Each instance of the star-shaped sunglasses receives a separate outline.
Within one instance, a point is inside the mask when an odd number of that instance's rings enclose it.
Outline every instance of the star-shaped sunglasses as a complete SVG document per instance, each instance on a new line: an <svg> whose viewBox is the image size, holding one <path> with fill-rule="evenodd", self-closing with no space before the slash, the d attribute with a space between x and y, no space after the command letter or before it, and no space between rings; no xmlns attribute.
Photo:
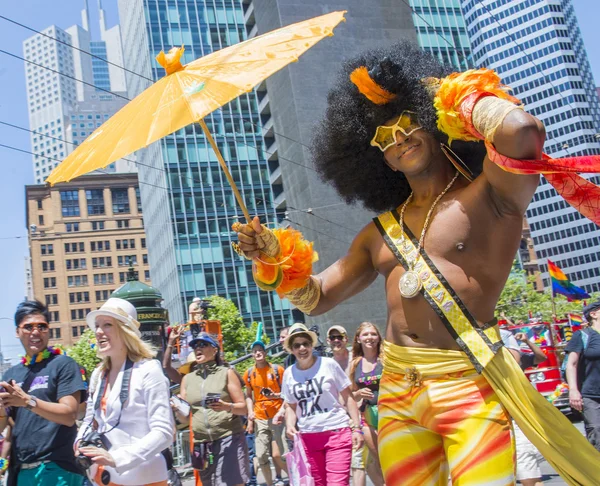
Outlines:
<svg viewBox="0 0 600 486"><path fill-rule="evenodd" d="M396 137L398 132L402 133L406 138L417 130L422 128L422 127L418 120L416 113L406 110L402 112L402 113L395 124L388 126L382 125L377 127L375 134L369 145L379 148L383 152L397 143Z"/></svg>

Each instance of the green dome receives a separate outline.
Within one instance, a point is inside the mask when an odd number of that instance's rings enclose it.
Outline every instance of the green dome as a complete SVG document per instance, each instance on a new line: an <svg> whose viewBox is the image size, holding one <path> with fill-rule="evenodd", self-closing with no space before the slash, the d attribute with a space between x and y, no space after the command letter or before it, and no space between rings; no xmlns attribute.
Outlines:
<svg viewBox="0 0 600 486"><path fill-rule="evenodd" d="M137 307L140 305L151 305L160 303L161 300L163 300L162 295L159 290L142 282L138 281L133 268L130 267L127 278L127 282L113 292L110 297L114 297L124 299L130 302Z"/></svg>

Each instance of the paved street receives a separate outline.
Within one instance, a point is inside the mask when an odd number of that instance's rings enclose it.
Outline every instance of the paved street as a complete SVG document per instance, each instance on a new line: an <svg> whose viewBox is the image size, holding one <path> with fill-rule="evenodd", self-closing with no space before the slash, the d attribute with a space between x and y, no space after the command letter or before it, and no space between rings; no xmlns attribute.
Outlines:
<svg viewBox="0 0 600 486"><path fill-rule="evenodd" d="M542 471L544 483L546 485L551 485L555 486L562 485L567 485L546 461L542 466ZM583 426L583 422L579 422L574 424L577 428L583 435L584 431ZM193 486L193 480L189 479L183 482L184 486ZM259 483L261 486L265 483L262 483L262 478L259 474ZM368 481L366 486L372 486L372 482Z"/></svg>

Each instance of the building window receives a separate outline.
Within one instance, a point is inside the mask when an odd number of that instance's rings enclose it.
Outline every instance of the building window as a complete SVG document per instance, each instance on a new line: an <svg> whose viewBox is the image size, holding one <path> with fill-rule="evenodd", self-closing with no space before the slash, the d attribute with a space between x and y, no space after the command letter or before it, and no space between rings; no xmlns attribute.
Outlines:
<svg viewBox="0 0 600 486"><path fill-rule="evenodd" d="M141 213L142 211L142 205L141 200L140 191L139 187L136 187L135 189L137 208L138 212Z"/></svg>
<svg viewBox="0 0 600 486"><path fill-rule="evenodd" d="M121 229L124 228L129 228L129 220L117 220L117 228Z"/></svg>
<svg viewBox="0 0 600 486"><path fill-rule="evenodd" d="M110 249L110 241L94 241L90 242L91 251L109 251Z"/></svg>
<svg viewBox="0 0 600 486"><path fill-rule="evenodd" d="M104 230L105 224L105 222L103 221L93 221L92 224L92 230Z"/></svg>
<svg viewBox="0 0 600 486"><path fill-rule="evenodd" d="M79 230L79 224L78 222L76 223L66 223L66 232L78 232Z"/></svg>
<svg viewBox="0 0 600 486"><path fill-rule="evenodd" d="M73 326L72 329L72 337L78 337L78 328L77 326Z"/></svg>
<svg viewBox="0 0 600 486"><path fill-rule="evenodd" d="M150 279L150 272L149 270L145 270L144 273L146 282L147 281L151 280Z"/></svg>
<svg viewBox="0 0 600 486"><path fill-rule="evenodd" d="M119 279L120 283L125 283L127 280L127 272L119 272Z"/></svg>
<svg viewBox="0 0 600 486"><path fill-rule="evenodd" d="M73 190L71 191L61 191L60 194L61 196L62 214L63 217L69 217L80 216L80 210L79 206L78 195L79 195L77 190Z"/></svg>
<svg viewBox="0 0 600 486"><path fill-rule="evenodd" d="M141 238L141 248L144 249L146 248L146 240L145 238Z"/></svg>
<svg viewBox="0 0 600 486"><path fill-rule="evenodd" d="M143 264L148 264L148 256L147 254L143 254L142 256L143 260Z"/></svg>
<svg viewBox="0 0 600 486"><path fill-rule="evenodd" d="M125 256L118 256L118 266L124 266L137 265L137 256L135 255L127 255Z"/></svg>
<svg viewBox="0 0 600 486"><path fill-rule="evenodd" d="M103 274L94 274L94 284L99 285L109 284L113 284L114 282L114 277L112 273L105 273Z"/></svg>
<svg viewBox="0 0 600 486"><path fill-rule="evenodd" d="M87 275L80 275L76 276L68 276L68 287L88 286L88 279Z"/></svg>
<svg viewBox="0 0 600 486"><path fill-rule="evenodd" d="M54 261L43 261L42 264L42 270L45 271L54 271L55 269Z"/></svg>
<svg viewBox="0 0 600 486"><path fill-rule="evenodd" d="M38 224L40 225L44 225L44 217L43 215L39 215L38 218Z"/></svg>
<svg viewBox="0 0 600 486"><path fill-rule="evenodd" d="M111 267L112 265L112 257L100 257L96 258L92 258L92 264L93 268L98 268Z"/></svg>
<svg viewBox="0 0 600 486"><path fill-rule="evenodd" d="M113 292L110 290L97 290L96 293L96 300L97 302L102 301L106 301L109 297L110 299L110 294Z"/></svg>
<svg viewBox="0 0 600 486"><path fill-rule="evenodd" d="M46 296L45 294L45 299L46 305L57 305L58 303L58 301L57 294L47 294Z"/></svg>
<svg viewBox="0 0 600 486"><path fill-rule="evenodd" d="M69 270L79 270L86 269L86 261L85 257L80 259L67 259L66 262L66 269Z"/></svg>
<svg viewBox="0 0 600 486"><path fill-rule="evenodd" d="M90 190L86 190L86 196L88 208L88 215L104 215L105 213L104 197L102 189L92 189Z"/></svg>
<svg viewBox="0 0 600 486"><path fill-rule="evenodd" d="M135 249L135 239L125 239L121 240L116 240L115 245L116 243L116 249L118 250Z"/></svg>
<svg viewBox="0 0 600 486"><path fill-rule="evenodd" d="M130 213L130 210L128 194L128 188L123 188L121 189L112 189L112 194L113 214L125 214Z"/></svg>
<svg viewBox="0 0 600 486"><path fill-rule="evenodd" d="M90 301L89 294L89 292L85 291L87 292L77 292L69 293L69 301L71 304L78 303L86 303Z"/></svg>
<svg viewBox="0 0 600 486"><path fill-rule="evenodd" d="M41 245L41 255L53 255L53 244L44 244L46 245Z"/></svg>
<svg viewBox="0 0 600 486"><path fill-rule="evenodd" d="M50 339L61 339L61 329L59 328L52 328L49 330L50 334Z"/></svg>
<svg viewBox="0 0 600 486"><path fill-rule="evenodd" d="M51 322L59 322L59 311L51 311Z"/></svg>
<svg viewBox="0 0 600 486"><path fill-rule="evenodd" d="M71 320L83 320L90 311L90 309L72 309L71 312Z"/></svg>
<svg viewBox="0 0 600 486"><path fill-rule="evenodd" d="M43 208L43 204L42 200L37 200L37 208L38 210L42 210Z"/></svg>
<svg viewBox="0 0 600 486"><path fill-rule="evenodd" d="M44 284L44 288L55 288L56 286L56 278L54 277L50 277L48 278L44 278L43 280Z"/></svg>

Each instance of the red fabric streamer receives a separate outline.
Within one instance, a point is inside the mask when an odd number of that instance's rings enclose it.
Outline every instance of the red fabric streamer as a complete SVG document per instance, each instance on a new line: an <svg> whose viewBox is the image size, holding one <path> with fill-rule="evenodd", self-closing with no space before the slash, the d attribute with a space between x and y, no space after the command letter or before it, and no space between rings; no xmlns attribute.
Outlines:
<svg viewBox="0 0 600 486"><path fill-rule="evenodd" d="M600 187L582 177L577 173L600 173L600 155L573 157L569 157L554 159L544 153L542 160L521 160L508 157L498 153L490 142L486 142L486 146L490 160L506 171L517 174L543 174L547 180L564 199L579 212L600 227Z"/></svg>

